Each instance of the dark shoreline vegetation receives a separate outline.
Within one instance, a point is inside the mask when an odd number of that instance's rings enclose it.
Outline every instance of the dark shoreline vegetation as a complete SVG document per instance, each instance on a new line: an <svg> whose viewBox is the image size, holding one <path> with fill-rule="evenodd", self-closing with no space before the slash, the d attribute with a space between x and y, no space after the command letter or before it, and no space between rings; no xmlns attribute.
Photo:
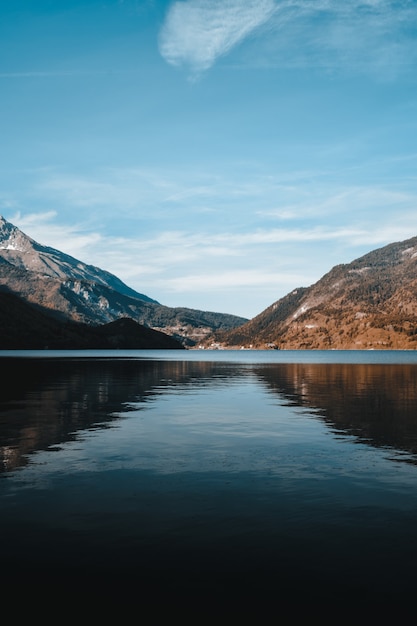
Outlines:
<svg viewBox="0 0 417 626"><path fill-rule="evenodd" d="M32 349L134 349L170 349L181 350L185 348L180 341L162 332L151 329L139 324L130 318L123 318L107 324L96 326L73 322L69 320L61 321L39 307L27 303L20 298L10 293L0 292L0 349L7 350Z"/></svg>

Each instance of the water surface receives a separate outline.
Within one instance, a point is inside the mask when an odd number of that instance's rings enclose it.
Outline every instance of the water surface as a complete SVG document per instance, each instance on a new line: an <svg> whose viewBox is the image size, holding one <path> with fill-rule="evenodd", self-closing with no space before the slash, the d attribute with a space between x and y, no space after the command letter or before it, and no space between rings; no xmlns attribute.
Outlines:
<svg viewBox="0 0 417 626"><path fill-rule="evenodd" d="M263 606L328 607L330 601L358 609L406 610L414 593L417 550L417 354L410 352L301 352L156 351L104 353L3 353L1 361L3 375L0 405L0 535L3 585L17 578L26 588L43 580L45 584L80 585L98 584L106 590L134 590L136 602L166 600L177 606L207 605L239 610Z"/></svg>

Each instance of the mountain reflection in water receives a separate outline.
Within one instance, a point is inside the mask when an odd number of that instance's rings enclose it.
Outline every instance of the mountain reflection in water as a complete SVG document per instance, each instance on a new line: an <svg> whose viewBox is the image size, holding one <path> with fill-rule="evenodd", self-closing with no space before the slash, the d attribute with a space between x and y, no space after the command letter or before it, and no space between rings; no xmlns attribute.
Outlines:
<svg viewBox="0 0 417 626"><path fill-rule="evenodd" d="M332 431L354 436L360 441L413 454L417 453L417 367L408 365L284 363L279 364L251 365L185 361L149 361L118 359L38 359L6 359L3 369L2 396L0 403L0 471L14 469L28 462L28 454L75 439L79 430L109 427L123 413L136 409L138 403L145 403L157 398L164 389L183 385L208 386L220 379L228 381L238 377L253 375L272 392L292 406L312 410L312 415L324 420ZM407 461L416 462L412 455Z"/></svg>
<svg viewBox="0 0 417 626"><path fill-rule="evenodd" d="M409 453L408 461L416 463L417 443L417 367L408 365L394 364L387 365L371 364L312 364L279 364L269 367L253 368L256 375L276 394L287 399L289 404L315 411L315 415L321 417L333 432L353 436L360 441Z"/></svg>
<svg viewBox="0 0 417 626"><path fill-rule="evenodd" d="M167 360L131 358L2 358L2 392L0 400L0 550L2 561L0 579L4 589L13 589L16 579L26 590L40 585L82 592L95 581L106 596L155 607L165 601L172 607L196 606L199 614L226 606L236 615L252 608L259 617L264 607L278 611L290 608L295 620L303 608L320 616L336 602L345 612L369 609L374 617L393 609L397 617L413 598L417 560L417 364L274 363L217 361L214 354L212 360Z"/></svg>

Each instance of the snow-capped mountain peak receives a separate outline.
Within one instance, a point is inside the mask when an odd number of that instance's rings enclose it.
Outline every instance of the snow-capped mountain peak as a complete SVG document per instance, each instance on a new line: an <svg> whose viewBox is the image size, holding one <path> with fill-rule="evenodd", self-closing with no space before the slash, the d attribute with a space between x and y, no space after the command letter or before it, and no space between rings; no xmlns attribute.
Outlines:
<svg viewBox="0 0 417 626"><path fill-rule="evenodd" d="M6 220L0 215L0 256L7 262L16 267L48 277L60 279L64 281L88 283L95 284L106 287L125 295L149 302L157 302L147 296L139 293L129 287L111 273L91 265L86 264L79 260L56 249L39 244Z"/></svg>

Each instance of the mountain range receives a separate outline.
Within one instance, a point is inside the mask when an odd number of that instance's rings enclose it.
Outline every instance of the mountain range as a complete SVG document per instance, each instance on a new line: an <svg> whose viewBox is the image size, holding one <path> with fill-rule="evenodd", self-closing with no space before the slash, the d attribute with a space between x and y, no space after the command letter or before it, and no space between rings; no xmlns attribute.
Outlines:
<svg viewBox="0 0 417 626"><path fill-rule="evenodd" d="M0 293L9 295L7 307L19 306L15 299L11 305L10 296L16 296L24 303L36 309L39 322L39 313L55 320L49 324L76 323L91 327L108 324L124 318L130 318L140 325L166 334L177 339L183 346L192 345L219 329L230 329L242 324L247 319L223 313L215 313L185 308L173 308L165 306L148 296L134 290L108 271L84 263L56 249L39 244L9 222L0 216ZM26 316L26 335L30 335L28 323L31 316ZM78 325L78 329L85 337L88 329ZM34 335L40 331L39 325L33 331ZM4 326L2 333L7 334ZM41 326L48 325L45 321Z"/></svg>
<svg viewBox="0 0 417 626"><path fill-rule="evenodd" d="M150 297L133 290L111 273L80 261L53 248L42 246L0 216L0 349L49 347L76 348L112 347L129 348L180 348L198 345L214 348L335 349L417 349L417 237L376 249L349 263L335 266L312 286L295 288L251 320L223 313L215 313L185 308L166 307Z"/></svg>
<svg viewBox="0 0 417 626"><path fill-rule="evenodd" d="M373 251L349 263L335 266L317 282L309 287L297 288L274 303L253 319L235 329L215 334L211 341L219 347L240 347L290 349L417 349L417 236L404 241L393 243Z"/></svg>

